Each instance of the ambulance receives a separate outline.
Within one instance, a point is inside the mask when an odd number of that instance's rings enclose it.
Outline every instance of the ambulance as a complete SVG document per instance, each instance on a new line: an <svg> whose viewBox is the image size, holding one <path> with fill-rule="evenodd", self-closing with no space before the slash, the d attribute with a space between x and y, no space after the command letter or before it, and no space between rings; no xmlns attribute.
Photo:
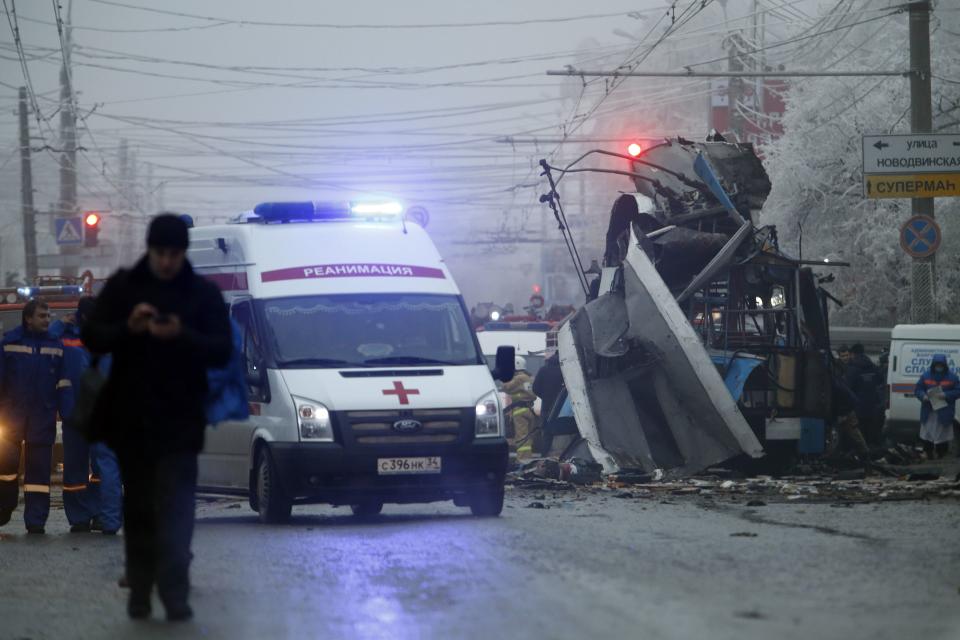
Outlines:
<svg viewBox="0 0 960 640"><path fill-rule="evenodd" d="M950 324L929 324L925 325L896 325L891 332L890 352L887 376L888 407L886 413L883 433L886 440L893 442L912 442L919 438L921 402L915 397L915 386L922 375L929 368L934 355L941 354L946 356L951 370L960 375L960 325Z"/></svg>
<svg viewBox="0 0 960 640"><path fill-rule="evenodd" d="M423 228L404 219L399 203L262 203L230 224L192 228L189 258L195 270L220 286L242 338L251 419L207 427L205 446L199 461L199 483L204 491L245 494L263 523L289 520L293 504L318 503L349 505L357 516L375 516L386 503L414 503L450 500L480 516L497 516L502 511L508 452L501 402L493 379L508 381L514 376L514 349L501 348L492 371L484 361L462 296L441 256Z"/></svg>

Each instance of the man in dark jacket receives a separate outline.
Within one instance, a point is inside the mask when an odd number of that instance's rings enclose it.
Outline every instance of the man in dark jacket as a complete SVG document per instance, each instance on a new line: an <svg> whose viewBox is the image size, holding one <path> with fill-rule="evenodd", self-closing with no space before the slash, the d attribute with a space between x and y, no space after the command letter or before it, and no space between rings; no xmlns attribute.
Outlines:
<svg viewBox="0 0 960 640"><path fill-rule="evenodd" d="M839 442L834 443L835 447L842 443L844 448L848 448L863 456L869 455L869 449L859 427L856 411L856 396L841 378L832 376L832 401L834 416L834 421L839 437Z"/></svg>
<svg viewBox="0 0 960 640"><path fill-rule="evenodd" d="M540 421L542 425L546 425L552 410L563 388L563 380L558 351L545 360L544 364L537 373L532 386L533 393L541 399L541 410ZM551 447L553 434L547 432L546 426L544 427L539 449L540 455L548 455Z"/></svg>
<svg viewBox="0 0 960 640"><path fill-rule="evenodd" d="M854 344L849 350L849 357L845 364L844 381L847 387L852 391L856 398L856 404L855 409L860 429L867 440L873 442L878 441L882 427L882 413L883 409L879 388L880 373L878 367L865 355L863 344Z"/></svg>
<svg viewBox="0 0 960 640"><path fill-rule="evenodd" d="M186 257L189 230L179 216L163 213L152 220L147 237L148 253L130 271L120 270L106 284L81 335L90 351L113 354L110 376L96 403L92 424L104 428L100 436L118 453L124 484L124 518L128 581L131 590L127 613L134 618L144 618L150 615L150 595L155 582L169 620L184 620L193 616L188 604L190 549L194 520L194 499L197 477L197 456L203 445L208 368L226 366L231 356L230 324L220 290L194 272Z"/></svg>

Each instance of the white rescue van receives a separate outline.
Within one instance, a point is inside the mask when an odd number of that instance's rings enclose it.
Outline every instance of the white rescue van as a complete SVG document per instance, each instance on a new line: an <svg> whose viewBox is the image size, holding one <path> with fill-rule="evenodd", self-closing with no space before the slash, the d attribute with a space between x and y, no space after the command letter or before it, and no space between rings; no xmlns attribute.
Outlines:
<svg viewBox="0 0 960 640"><path fill-rule="evenodd" d="M919 436L921 403L914 395L915 386L920 377L929 367L933 356L937 354L945 354L951 370L960 375L960 325L942 324L898 325L892 329L887 379L889 402L884 428L884 436L891 441L914 441Z"/></svg>
<svg viewBox="0 0 960 640"><path fill-rule="evenodd" d="M357 515L377 514L385 502L410 503L451 499L479 515L498 515L502 509L508 453L501 406L492 375L481 354L462 296L435 246L422 227L403 221L398 205L331 205L308 203L263 203L233 224L192 228L189 257L195 270L219 285L241 330L251 412L249 421L224 423L207 429L205 447L200 457L199 485L207 491L249 494L250 504L264 522L286 521L294 503L318 502L351 506ZM514 349L502 349L494 377L510 380L513 376Z"/></svg>
<svg viewBox="0 0 960 640"><path fill-rule="evenodd" d="M482 353L491 367L495 366L495 358L499 348L505 345L514 347L516 354L524 358L526 365L526 371L533 377L543 366L547 353L547 333L555 327L553 323L538 321L515 321L513 322L487 322L477 333Z"/></svg>

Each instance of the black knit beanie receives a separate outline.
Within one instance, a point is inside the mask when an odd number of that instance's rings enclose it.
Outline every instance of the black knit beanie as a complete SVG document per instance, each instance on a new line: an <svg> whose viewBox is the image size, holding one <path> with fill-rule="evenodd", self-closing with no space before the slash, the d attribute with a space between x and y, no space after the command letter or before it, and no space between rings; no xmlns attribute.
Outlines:
<svg viewBox="0 0 960 640"><path fill-rule="evenodd" d="M92 312L95 305L94 297L82 297L78 302L76 317L78 324L84 323L89 317Z"/></svg>
<svg viewBox="0 0 960 640"><path fill-rule="evenodd" d="M188 226L179 215L168 213L162 213L153 218L150 224L147 236L147 247L187 249L189 242Z"/></svg>

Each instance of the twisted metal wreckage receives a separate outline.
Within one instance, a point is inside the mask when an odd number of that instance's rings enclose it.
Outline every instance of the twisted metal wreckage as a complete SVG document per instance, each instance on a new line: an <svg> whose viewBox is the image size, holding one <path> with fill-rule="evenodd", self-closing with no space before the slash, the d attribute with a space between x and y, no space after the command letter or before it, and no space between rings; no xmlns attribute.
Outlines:
<svg viewBox="0 0 960 640"><path fill-rule="evenodd" d="M826 422L831 416L831 374L826 293L811 268L812 262L793 258L780 251L774 226L756 227L754 219L770 191L770 181L751 145L722 142L696 143L677 138L664 141L635 157L593 150L564 169L541 162L551 190L540 199L552 208L590 301L559 329L559 352L569 405L587 451L607 472L664 470L669 477L691 474L738 456L760 457L773 452L823 452ZM564 174L583 171L614 173L633 178L637 192L619 195L612 207L601 276L589 283L563 214L557 184ZM573 167L592 154L620 157L631 162L630 171Z"/></svg>

